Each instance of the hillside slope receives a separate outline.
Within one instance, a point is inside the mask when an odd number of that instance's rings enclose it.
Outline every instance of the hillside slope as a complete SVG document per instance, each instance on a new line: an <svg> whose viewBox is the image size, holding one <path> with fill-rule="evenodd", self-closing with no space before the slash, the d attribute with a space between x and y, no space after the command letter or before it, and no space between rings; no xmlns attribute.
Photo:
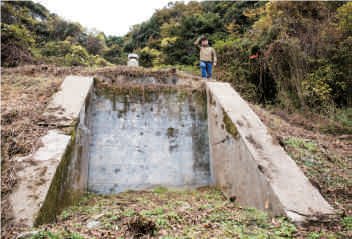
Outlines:
<svg viewBox="0 0 352 239"><path fill-rule="evenodd" d="M133 27L131 31L125 36L124 51L134 51L139 53L141 65L151 67L162 67L166 65L181 65L195 72L199 69L199 53L192 43L201 35L205 35L218 54L218 63L215 69L215 79L231 82L244 98L253 102L265 104L275 104L289 111L313 109L317 113L328 114L333 107L344 108L351 103L351 84L349 80L349 52L351 48L351 29L349 17L352 13L352 2L252 2L204 1L185 4L180 2L173 3L155 12L149 20ZM345 118L341 123L347 123Z"/></svg>
<svg viewBox="0 0 352 239"><path fill-rule="evenodd" d="M60 66L103 66L122 63L121 37L111 36L106 36L103 32L95 31L89 31L83 27L78 23L67 21L54 13L52 13L39 3L35 3L31 1L2 1L1 6L1 66L10 67L27 64L54 64Z"/></svg>

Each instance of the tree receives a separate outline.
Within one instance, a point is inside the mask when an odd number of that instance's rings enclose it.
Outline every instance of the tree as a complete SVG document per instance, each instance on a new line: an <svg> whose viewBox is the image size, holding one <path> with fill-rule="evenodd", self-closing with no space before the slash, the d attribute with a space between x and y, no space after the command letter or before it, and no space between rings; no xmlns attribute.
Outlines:
<svg viewBox="0 0 352 239"><path fill-rule="evenodd" d="M17 27L16 25L8 25L1 22L1 66L9 66L11 67L26 63L33 63L32 54L29 48L34 42L34 39L32 39L28 31L24 28Z"/></svg>
<svg viewBox="0 0 352 239"><path fill-rule="evenodd" d="M123 51L121 46L117 45L113 45L108 48L107 47L103 53L104 58L110 62L114 64L123 64Z"/></svg>
<svg viewBox="0 0 352 239"><path fill-rule="evenodd" d="M105 38L103 34L104 33L96 32L90 32L83 43L89 54L98 55L100 55L105 48L106 47L105 42Z"/></svg>
<svg viewBox="0 0 352 239"><path fill-rule="evenodd" d="M108 36L106 39L106 43L107 47L117 46L122 47L124 44L124 37L120 36Z"/></svg>

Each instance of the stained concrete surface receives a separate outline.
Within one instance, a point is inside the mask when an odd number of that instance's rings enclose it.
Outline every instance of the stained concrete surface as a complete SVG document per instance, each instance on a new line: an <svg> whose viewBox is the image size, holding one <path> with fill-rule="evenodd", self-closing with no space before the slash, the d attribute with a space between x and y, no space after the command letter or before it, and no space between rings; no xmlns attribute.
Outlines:
<svg viewBox="0 0 352 239"><path fill-rule="evenodd" d="M71 136L66 135L56 130L51 130L44 136L39 139L41 146L33 153L25 157L16 158L13 160L17 161L17 167L21 169L17 173L17 184L9 199L13 210L13 214L15 222L24 224L32 227L37 214L44 202L51 184L57 168L69 144ZM93 85L93 79L91 78L70 76L65 79L59 92L54 95L53 99L50 103L48 109L62 109L64 111L48 113L53 115L58 114L55 116L63 119L57 123L63 125L70 125L78 118L87 97Z"/></svg>
<svg viewBox="0 0 352 239"><path fill-rule="evenodd" d="M129 190L149 189L158 186L177 188L194 187L208 185L211 180L209 160L209 151L207 121L206 104L205 98L196 94L177 92L147 92L143 95L125 95L109 93L97 93L91 103L92 108L89 113L90 144L89 149L89 177L88 184L89 190L99 193L117 193Z"/></svg>
<svg viewBox="0 0 352 239"><path fill-rule="evenodd" d="M23 158L17 158L23 170L17 170L17 177L19 181L14 191L10 196L10 200L13 212L17 221L29 225L33 225L35 215L39 210L43 203L49 187L51 183L51 180L55 173L56 168L60 161L62 155L69 141L70 136L60 134L53 130L48 132L48 134L41 139L44 145L40 148L34 154L29 157Z"/></svg>
<svg viewBox="0 0 352 239"><path fill-rule="evenodd" d="M286 215L293 221L297 223L303 223L307 220L316 220L331 216L335 213L333 209L309 181L295 163L279 145L275 143L266 128L249 106L233 89L228 83L207 82L208 98L208 115L211 155L215 180L217 185L223 187L225 194L237 201L240 205L254 207L268 212L273 215Z"/></svg>
<svg viewBox="0 0 352 239"><path fill-rule="evenodd" d="M82 106L86 99L88 93L92 87L93 83L93 78L91 77L72 76L68 76L61 85L61 89L54 96L48 107L48 110L57 109L63 109L63 111L57 111L56 116L63 119L68 119L65 121L61 121L59 125L71 125L72 121L78 119ZM55 115L55 113L50 113Z"/></svg>

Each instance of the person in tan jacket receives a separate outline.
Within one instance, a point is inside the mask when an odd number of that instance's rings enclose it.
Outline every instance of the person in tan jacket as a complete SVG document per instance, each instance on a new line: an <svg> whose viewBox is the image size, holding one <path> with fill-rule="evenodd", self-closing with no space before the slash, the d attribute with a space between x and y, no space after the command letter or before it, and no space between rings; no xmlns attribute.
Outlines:
<svg viewBox="0 0 352 239"><path fill-rule="evenodd" d="M202 78L211 78L212 74L212 65L216 66L217 60L216 54L214 49L210 46L208 44L208 40L202 35L196 40L195 45L200 51L200 62L201 72Z"/></svg>

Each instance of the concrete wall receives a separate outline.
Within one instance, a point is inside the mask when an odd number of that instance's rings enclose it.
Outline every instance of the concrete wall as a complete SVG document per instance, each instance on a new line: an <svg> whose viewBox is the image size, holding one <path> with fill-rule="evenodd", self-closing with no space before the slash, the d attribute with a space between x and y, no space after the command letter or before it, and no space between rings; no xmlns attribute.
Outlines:
<svg viewBox="0 0 352 239"><path fill-rule="evenodd" d="M66 204L75 199L74 195L78 195L84 191L84 185L87 181L86 175L78 173L86 170L87 166L82 162L85 153L80 146L73 150L75 144L81 144L85 142L82 140L81 126L76 125L80 116L82 123L86 109L85 104L87 97L93 86L93 79L86 77L78 77L70 76L65 79L59 92L55 94L52 101L47 109L47 115L51 118L56 118L57 130L51 130L44 136L40 138L40 147L28 156L14 159L19 168L17 171L17 185L9 199L11 204L15 222L31 226L35 223L42 223L54 218L56 212L61 209L60 206ZM71 131L65 133L65 129ZM76 184L72 184L73 180Z"/></svg>
<svg viewBox="0 0 352 239"><path fill-rule="evenodd" d="M320 220L334 215L334 211L317 190L309 181L295 163L280 146L276 144L263 124L245 101L236 93L228 83L207 82L208 104L208 116L211 156L215 181L218 186L222 187L225 194L237 203L244 206L254 207L267 212L272 215L286 215L293 221L297 223L303 223L309 220Z"/></svg>
<svg viewBox="0 0 352 239"><path fill-rule="evenodd" d="M44 201L35 219L34 225L38 225L52 221L65 207L76 204L87 191L88 171L88 159L89 137L89 130L87 126L88 121L88 117L87 113L90 106L90 100L92 96L92 90L89 90L86 95L86 101L83 101L79 116L75 124L75 126L68 144L66 144L66 148L59 164L56 168L54 176L52 179Z"/></svg>
<svg viewBox="0 0 352 239"><path fill-rule="evenodd" d="M132 92L126 97L126 92L119 92L102 87L96 89L89 114L89 126L90 132L89 151L88 190L96 193L115 194L128 190L146 190L161 186L171 188L194 188L210 184L208 127L207 120L207 104L205 94L200 92L166 90L161 92L148 90L141 92Z"/></svg>

